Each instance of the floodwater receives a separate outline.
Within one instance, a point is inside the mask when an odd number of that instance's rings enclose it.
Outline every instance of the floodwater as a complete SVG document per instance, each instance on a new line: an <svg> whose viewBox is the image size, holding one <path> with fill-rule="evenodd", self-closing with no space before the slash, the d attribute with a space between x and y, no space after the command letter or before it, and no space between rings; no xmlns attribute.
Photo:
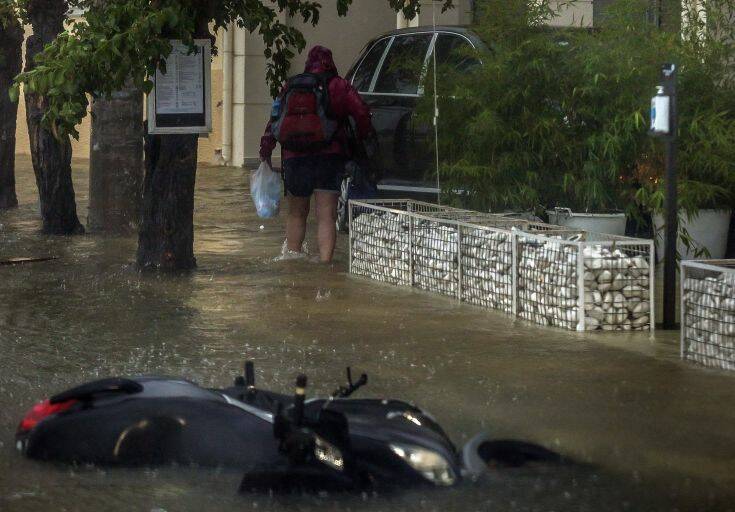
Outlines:
<svg viewBox="0 0 735 512"><path fill-rule="evenodd" d="M529 325L499 314L432 295L349 277L343 239L335 265L325 266L305 260L275 261L283 239L282 219L262 221L256 217L246 192L247 173L241 169L201 168L196 195L196 246L199 268L188 276L140 275L131 265L137 241L133 238L40 236L35 184L27 158L18 164L19 209L0 213L0 257L57 256L57 261L0 268L0 511L67 510L71 511L330 510L483 510L574 511L734 510L735 502L735 375L679 362L676 334L579 334ZM577 467L495 470L480 481L449 490L373 496L238 496L239 473L191 468L135 470L61 466L26 460L14 450L14 431L21 416L35 401L87 379L120 374L178 374L208 386L228 384L240 370L245 357L256 360L258 384L287 392L299 371L309 374L312 393L327 393L341 383L346 364L369 373L371 382L359 395L409 399L433 413L459 445L478 431L541 443L581 462ZM86 217L87 163L76 161L74 177L80 214Z"/></svg>

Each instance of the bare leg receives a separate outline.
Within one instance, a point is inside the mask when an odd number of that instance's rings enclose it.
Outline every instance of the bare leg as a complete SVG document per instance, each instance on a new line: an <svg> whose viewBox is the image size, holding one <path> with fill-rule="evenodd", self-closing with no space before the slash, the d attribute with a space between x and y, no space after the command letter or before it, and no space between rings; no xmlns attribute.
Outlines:
<svg viewBox="0 0 735 512"><path fill-rule="evenodd" d="M297 252L301 252L303 243L305 238L306 226L307 219L310 207L310 198L306 197L296 197L289 194L288 199L289 208L286 225L286 229L287 247L289 251Z"/></svg>
<svg viewBox="0 0 735 512"><path fill-rule="evenodd" d="M333 256L336 238L336 213L338 197L337 193L326 192L322 191L315 191L316 214L318 223L318 243L321 262L330 262Z"/></svg>

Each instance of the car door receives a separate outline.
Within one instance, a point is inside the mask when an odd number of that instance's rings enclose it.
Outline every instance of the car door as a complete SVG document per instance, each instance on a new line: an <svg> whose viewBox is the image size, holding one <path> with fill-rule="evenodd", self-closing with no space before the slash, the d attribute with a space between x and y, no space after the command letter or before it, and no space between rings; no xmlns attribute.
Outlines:
<svg viewBox="0 0 735 512"><path fill-rule="evenodd" d="M405 192L418 193L437 193L437 184L434 159L433 128L429 125L417 122L415 111L418 100L423 93L421 80L433 51L436 46L438 66L449 64L463 71L468 71L474 66L479 64L479 60L468 56L475 47L469 39L459 34L444 32L428 32L389 35L370 43L347 77L370 107L373 114L373 124L378 134L380 144L379 155L384 174L380 190L401 194Z"/></svg>
<svg viewBox="0 0 735 512"><path fill-rule="evenodd" d="M415 110L420 92L420 79L425 68L427 54L433 39L433 33L426 32L395 35L390 41L373 78L370 88L362 93L363 98L370 107L373 114L373 124L378 135L384 173L380 188L384 190L397 190L424 185L423 178L426 167L431 161L431 156L418 150L417 138L420 138L415 121Z"/></svg>
<svg viewBox="0 0 735 512"><path fill-rule="evenodd" d="M361 57L353 68L345 77L363 97L370 92L376 72L383 59L386 50L392 40L392 36L388 36L369 43L361 55Z"/></svg>
<svg viewBox="0 0 735 512"><path fill-rule="evenodd" d="M466 37L457 33L440 32L434 44L434 49L436 50L437 64L440 68L447 65L462 73L466 73L470 72L481 64L475 45Z"/></svg>

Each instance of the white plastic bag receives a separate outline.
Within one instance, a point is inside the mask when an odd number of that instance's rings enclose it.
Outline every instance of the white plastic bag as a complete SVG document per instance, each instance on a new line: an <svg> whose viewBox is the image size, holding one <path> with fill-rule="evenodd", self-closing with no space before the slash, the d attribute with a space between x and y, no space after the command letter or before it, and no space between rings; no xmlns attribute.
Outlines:
<svg viewBox="0 0 735 512"><path fill-rule="evenodd" d="M250 181L250 188L251 194L258 216L262 218L271 218L276 216L279 211L282 193L281 186L281 178L279 174L273 171L266 161L262 162L257 170L251 174Z"/></svg>

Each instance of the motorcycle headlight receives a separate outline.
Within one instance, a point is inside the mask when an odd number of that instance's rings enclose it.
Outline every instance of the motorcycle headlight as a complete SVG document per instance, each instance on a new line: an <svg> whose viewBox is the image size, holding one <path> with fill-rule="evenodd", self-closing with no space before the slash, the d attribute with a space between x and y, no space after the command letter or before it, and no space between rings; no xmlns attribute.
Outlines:
<svg viewBox="0 0 735 512"><path fill-rule="evenodd" d="M441 455L435 452L421 447L401 444L390 444L391 451L408 464L425 478L436 485L445 486L452 486L456 481L456 476L448 461Z"/></svg>
<svg viewBox="0 0 735 512"><path fill-rule="evenodd" d="M314 455L319 461L335 470L340 471L344 471L344 460L341 451L336 447L319 436L315 436L314 451Z"/></svg>

